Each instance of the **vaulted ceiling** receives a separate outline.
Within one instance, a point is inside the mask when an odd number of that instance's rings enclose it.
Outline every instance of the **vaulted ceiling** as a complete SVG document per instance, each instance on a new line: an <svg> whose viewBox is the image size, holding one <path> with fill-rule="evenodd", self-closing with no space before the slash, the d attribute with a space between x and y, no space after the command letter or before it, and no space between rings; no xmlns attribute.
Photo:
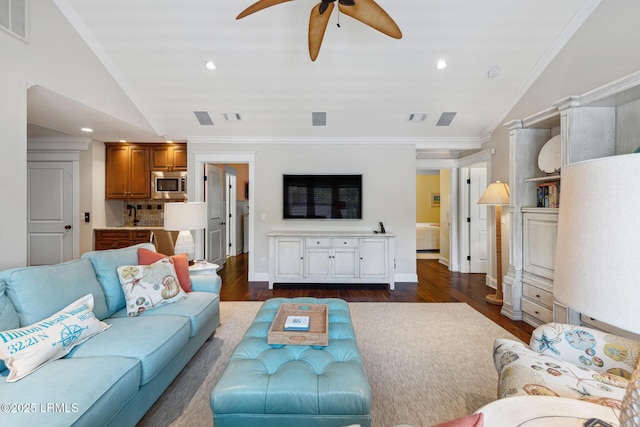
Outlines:
<svg viewBox="0 0 640 427"><path fill-rule="evenodd" d="M391 38L335 10L330 18L317 60L310 60L307 39L310 11L319 0L293 0L271 7L237 21L236 16L254 0L54 0L57 6L130 98L158 137L179 141L190 137L233 138L260 138L270 141L299 139L394 140L414 141L419 147L455 150L479 147L598 4L599 0L377 0L378 4L393 18L402 32L402 39ZM108 132L95 128L94 139L148 139L120 118ZM448 127L436 125L442 113L456 113ZM73 134L77 122L46 127ZM47 114L30 101L30 117L40 115L39 123L48 123L40 117ZM326 125L314 125L313 113L325 113ZM206 112L212 123L202 125L194 112ZM448 65L440 71L435 65L443 58ZM205 68L207 60L215 63L215 71ZM48 94L40 92L32 97L41 101ZM85 114L91 116L91 106L83 106ZM226 120L227 113L240 120Z"/></svg>

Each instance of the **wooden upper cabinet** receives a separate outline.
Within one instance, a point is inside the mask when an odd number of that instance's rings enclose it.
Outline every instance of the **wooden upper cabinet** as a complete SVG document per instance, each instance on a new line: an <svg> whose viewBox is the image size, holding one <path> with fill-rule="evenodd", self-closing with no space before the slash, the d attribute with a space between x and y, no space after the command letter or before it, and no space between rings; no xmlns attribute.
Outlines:
<svg viewBox="0 0 640 427"><path fill-rule="evenodd" d="M150 154L151 170L156 171L187 171L187 148L185 143L179 143L181 144L152 145Z"/></svg>
<svg viewBox="0 0 640 427"><path fill-rule="evenodd" d="M106 143L106 184L105 195L106 199L150 199L150 180L149 157L149 147L144 145L133 145L118 143Z"/></svg>

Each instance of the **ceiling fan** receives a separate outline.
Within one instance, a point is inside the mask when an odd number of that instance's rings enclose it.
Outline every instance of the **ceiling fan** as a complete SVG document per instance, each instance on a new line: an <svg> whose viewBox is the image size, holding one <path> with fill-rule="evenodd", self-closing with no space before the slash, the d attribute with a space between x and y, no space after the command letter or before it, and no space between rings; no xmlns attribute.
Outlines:
<svg viewBox="0 0 640 427"><path fill-rule="evenodd" d="M338 7L339 11L391 37L398 39L402 38L402 32L390 16L373 0L338 0ZM321 0L321 2L314 6L311 11L308 34L309 54L313 62L317 58L328 21L333 10L335 0ZM238 15L236 19L238 20L256 12L272 6L292 0L260 0L247 8Z"/></svg>

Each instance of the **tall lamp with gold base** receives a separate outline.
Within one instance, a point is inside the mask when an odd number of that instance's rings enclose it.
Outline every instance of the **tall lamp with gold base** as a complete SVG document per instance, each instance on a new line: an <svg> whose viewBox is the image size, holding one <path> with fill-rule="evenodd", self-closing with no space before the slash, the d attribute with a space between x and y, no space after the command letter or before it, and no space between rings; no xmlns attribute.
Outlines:
<svg viewBox="0 0 640 427"><path fill-rule="evenodd" d="M556 255L554 267L554 297L557 302L585 315L634 334L640 334L640 288L638 264L640 260L640 221L638 213L640 209L640 153L607 157L570 164L562 168L562 189L558 220ZM640 364L633 371L621 408L620 427L640 426ZM639 357L635 354L628 357L630 361Z"/></svg>
<svg viewBox="0 0 640 427"><path fill-rule="evenodd" d="M496 241L496 293L487 295L485 300L492 304L499 305L503 305L502 270L501 228L501 221L502 217L501 208L502 205L508 205L510 196L508 184L498 181L489 185L477 203L485 205L491 205L495 206Z"/></svg>

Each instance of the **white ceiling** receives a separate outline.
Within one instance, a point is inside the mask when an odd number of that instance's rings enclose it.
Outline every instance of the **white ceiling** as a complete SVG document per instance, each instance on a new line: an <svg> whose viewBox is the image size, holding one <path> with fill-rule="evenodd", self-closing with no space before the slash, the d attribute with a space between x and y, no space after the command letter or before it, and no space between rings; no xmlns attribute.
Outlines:
<svg viewBox="0 0 640 427"><path fill-rule="evenodd" d="M56 4L137 107L158 137L180 141L190 137L229 138L263 138L270 141L299 139L410 140L425 148L456 150L479 147L598 4L598 0L377 0L403 31L403 39L392 39L334 9L316 62L309 60L307 34L310 10L317 0L296 0L279 4L237 21L234 17L254 0L55 0ZM73 135L79 126L60 113L54 126L45 107L37 108L49 94L44 90L29 97L29 121ZM99 140L149 140L151 136L122 120L106 116L100 125L111 129L96 129L92 137ZM442 112L458 112L451 125L447 127L435 125ZM193 111L208 111L215 125L200 126ZM312 126L312 112L327 112L327 126ZM223 113L240 113L242 121L224 121ZM427 113L425 121L409 122L410 113ZM448 63L446 70L436 70L436 62L443 57ZM500 67L500 76L490 79L487 74L492 67ZM205 61L213 59L218 69L211 71L205 69ZM78 106L84 114L104 114L85 106ZM73 99L65 111L73 110Z"/></svg>

